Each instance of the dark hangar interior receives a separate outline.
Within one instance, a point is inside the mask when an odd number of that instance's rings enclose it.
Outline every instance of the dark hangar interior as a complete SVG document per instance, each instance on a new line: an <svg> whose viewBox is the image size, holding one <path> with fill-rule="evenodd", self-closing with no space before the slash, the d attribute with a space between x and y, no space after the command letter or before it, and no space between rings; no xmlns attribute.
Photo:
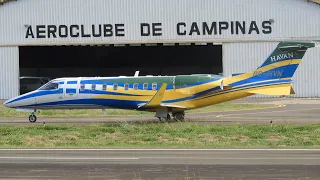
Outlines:
<svg viewBox="0 0 320 180"><path fill-rule="evenodd" d="M198 45L193 44L185 45L176 44L170 45L157 44L153 45L139 45L135 46L131 45L119 46L109 45L111 46L25 46L19 47L19 54L20 76L31 76L56 78L65 77L124 76L133 76L136 71L140 71L140 75L150 75L159 76L185 74L217 74L222 73L222 45L212 45L214 44Z"/></svg>

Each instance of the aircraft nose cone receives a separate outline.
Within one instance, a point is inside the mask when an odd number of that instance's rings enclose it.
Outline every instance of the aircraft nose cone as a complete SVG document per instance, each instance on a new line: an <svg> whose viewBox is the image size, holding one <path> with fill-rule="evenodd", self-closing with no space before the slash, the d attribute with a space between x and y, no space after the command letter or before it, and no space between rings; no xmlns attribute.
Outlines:
<svg viewBox="0 0 320 180"><path fill-rule="evenodd" d="M6 101L2 104L6 107L10 108L11 106L9 102L11 101L9 100Z"/></svg>
<svg viewBox="0 0 320 180"><path fill-rule="evenodd" d="M8 102L8 101L6 101L2 104L6 107L9 107L7 106Z"/></svg>

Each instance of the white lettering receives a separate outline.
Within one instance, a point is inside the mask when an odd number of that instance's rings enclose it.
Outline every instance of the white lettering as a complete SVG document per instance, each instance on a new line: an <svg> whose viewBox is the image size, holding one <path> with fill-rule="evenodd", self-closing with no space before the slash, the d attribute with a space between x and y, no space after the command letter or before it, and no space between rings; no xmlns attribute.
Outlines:
<svg viewBox="0 0 320 180"><path fill-rule="evenodd" d="M281 60L293 58L294 57L294 53L292 51L291 53L283 54L282 54L275 56L270 57L271 62L281 61Z"/></svg>

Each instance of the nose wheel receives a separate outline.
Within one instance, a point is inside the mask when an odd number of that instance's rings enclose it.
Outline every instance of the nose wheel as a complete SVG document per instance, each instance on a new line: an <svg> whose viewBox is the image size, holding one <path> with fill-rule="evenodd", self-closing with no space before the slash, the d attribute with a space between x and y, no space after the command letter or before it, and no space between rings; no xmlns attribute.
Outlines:
<svg viewBox="0 0 320 180"><path fill-rule="evenodd" d="M37 118L34 114L31 114L29 117L29 122L34 123L36 122Z"/></svg>

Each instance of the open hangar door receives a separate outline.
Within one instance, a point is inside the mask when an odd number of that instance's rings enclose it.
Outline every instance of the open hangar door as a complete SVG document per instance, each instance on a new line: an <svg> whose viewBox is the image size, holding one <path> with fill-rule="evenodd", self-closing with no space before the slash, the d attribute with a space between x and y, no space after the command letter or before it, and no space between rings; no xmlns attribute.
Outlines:
<svg viewBox="0 0 320 180"><path fill-rule="evenodd" d="M158 44L156 45L142 45L136 46L132 45L118 46L111 45L109 46L27 46L19 47L19 53L20 77L26 76L45 77L55 78L68 77L123 76L133 76L136 71L140 71L140 75L160 75L197 74L217 74L222 73L222 45L215 45L211 44L201 45L182 45L178 44L168 45Z"/></svg>

